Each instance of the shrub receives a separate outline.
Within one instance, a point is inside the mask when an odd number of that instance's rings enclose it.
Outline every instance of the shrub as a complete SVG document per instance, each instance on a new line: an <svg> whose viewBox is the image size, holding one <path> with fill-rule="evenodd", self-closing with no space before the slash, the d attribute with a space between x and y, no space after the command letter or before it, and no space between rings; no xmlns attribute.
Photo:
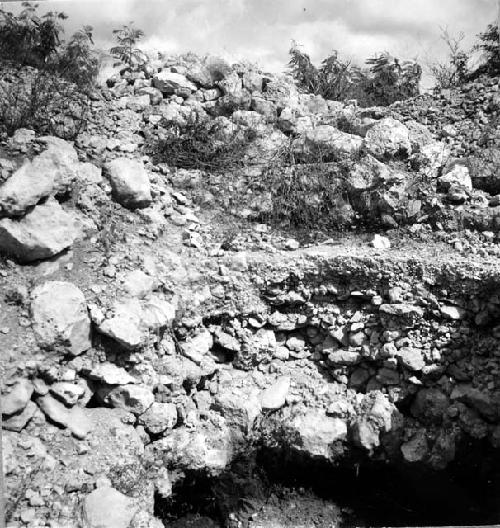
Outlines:
<svg viewBox="0 0 500 528"><path fill-rule="evenodd" d="M161 123L165 131L163 137L155 144L150 147L156 164L164 162L174 167L188 169L196 169L213 172L224 172L242 166L245 153L248 146L252 139L252 133L236 128L228 132L216 121L200 121L190 120L186 125L181 127L177 122L167 121Z"/></svg>
<svg viewBox="0 0 500 528"><path fill-rule="evenodd" d="M337 163L316 163L314 164L293 164L286 167L276 163L266 169L262 177L262 185L270 192L268 210L262 213L261 220L268 223L286 228L311 229L343 229L353 222L353 212L348 199L345 182L345 175L346 167Z"/></svg>
<svg viewBox="0 0 500 528"><path fill-rule="evenodd" d="M480 42L474 46L474 50L482 52L483 58L483 64L478 68L474 74L474 76L485 74L492 76L500 75L500 40L499 27L497 23L493 23L488 25L486 30L478 35Z"/></svg>
<svg viewBox="0 0 500 528"><path fill-rule="evenodd" d="M292 42L292 46L289 51L291 57L288 66L299 88L305 92L320 95L327 99L337 100L341 100L347 97L358 71L352 68L349 62L344 62L340 60L337 51L333 51L331 55L324 60L319 69L314 65L308 55L300 50L296 42Z"/></svg>
<svg viewBox="0 0 500 528"><path fill-rule="evenodd" d="M462 31L456 36L451 35L446 28L441 28L441 39L446 45L448 49L448 60L445 62L430 62L428 66L430 72L436 80L436 86L439 88L447 88L461 86L467 80L468 70L468 55L462 48L462 43L466 35Z"/></svg>
<svg viewBox="0 0 500 528"><path fill-rule="evenodd" d="M0 7L0 58L14 61L19 64L40 67L48 63L61 43L61 36L63 29L61 22L67 18L64 13L51 11L40 17L37 11L38 5L23 1L23 10L16 16Z"/></svg>
<svg viewBox="0 0 500 528"><path fill-rule="evenodd" d="M362 106L377 105L388 105L394 102L418 95L422 71L421 67L414 61L402 61L386 52L367 60L368 69L362 69L340 59L337 50L321 62L319 69L311 62L310 57L299 49L295 42L289 52L291 56L288 66L294 78L299 89L305 92L323 96L325 99L336 100L357 99Z"/></svg>
<svg viewBox="0 0 500 528"><path fill-rule="evenodd" d="M29 128L41 133L52 134L67 139L72 139L85 128L89 110L89 99L81 94L76 86L49 72L25 68L24 70L6 75L0 81L0 130L10 135L20 128Z"/></svg>
<svg viewBox="0 0 500 528"><path fill-rule="evenodd" d="M141 49L137 47L137 44L144 35L144 32L140 29L133 27L132 21L129 25L125 25L120 29L113 30L113 33L117 42L117 46L111 48L111 54L121 62L132 68L138 68L147 63L147 56Z"/></svg>
<svg viewBox="0 0 500 528"><path fill-rule="evenodd" d="M416 61L402 61L386 52L369 59L365 62L370 66L370 75L363 78L364 90L369 100L369 104L382 105L389 105L397 101L404 100L419 94L419 85L422 74L422 69Z"/></svg>
<svg viewBox="0 0 500 528"><path fill-rule="evenodd" d="M93 27L89 26L84 26L83 28L74 33L62 50L57 65L57 69L65 78L81 87L87 87L94 84L98 74L100 63L98 55L94 48L94 44L92 36Z"/></svg>

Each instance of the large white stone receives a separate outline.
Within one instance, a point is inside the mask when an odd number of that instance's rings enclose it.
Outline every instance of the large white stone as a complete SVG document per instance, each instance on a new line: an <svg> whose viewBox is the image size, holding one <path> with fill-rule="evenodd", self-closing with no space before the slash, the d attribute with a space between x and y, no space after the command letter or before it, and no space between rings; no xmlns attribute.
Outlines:
<svg viewBox="0 0 500 528"><path fill-rule="evenodd" d="M115 199L123 206L131 209L148 207L152 201L150 182L143 164L139 161L127 158L118 158L106 164L105 171L110 182Z"/></svg>
<svg viewBox="0 0 500 528"><path fill-rule="evenodd" d="M68 428L75 437L79 439L84 439L92 428L92 422L86 414L85 409L78 407L68 408L49 394L37 400L38 405L47 417L53 422L63 427Z"/></svg>
<svg viewBox="0 0 500 528"><path fill-rule="evenodd" d="M368 130L366 135L364 144L367 151L378 159L383 159L400 155L407 156L411 154L411 145L408 128L402 123L392 118L388 117L381 120Z"/></svg>
<svg viewBox="0 0 500 528"><path fill-rule="evenodd" d="M104 399L109 404L116 408L120 408L137 415L141 415L150 408L154 401L154 396L151 389L145 386L137 385L123 385L115 388L108 392Z"/></svg>
<svg viewBox="0 0 500 528"><path fill-rule="evenodd" d="M140 347L145 341L149 331L164 328L170 325L175 318L176 308L176 304L165 300L157 296L152 296L145 300L141 301L135 298L130 298L125 301L116 303L114 307L114 315L98 325L99 331L115 340L124 347L130 350Z"/></svg>
<svg viewBox="0 0 500 528"><path fill-rule="evenodd" d="M34 332L40 345L49 349L62 346L75 356L82 353L91 347L91 325L87 310L85 297L81 290L72 283L59 281L49 281L33 290L33 300L31 306Z"/></svg>
<svg viewBox="0 0 500 528"><path fill-rule="evenodd" d="M21 219L13 219L5 218L0 221L0 253L15 257L21 262L30 262L51 257L70 247L81 234L77 221L73 215L64 211L57 201L51 199L44 204L36 206L33 210Z"/></svg>
<svg viewBox="0 0 500 528"><path fill-rule="evenodd" d="M363 141L361 137L343 132L330 125L320 125L316 127L306 131L295 141L293 147L296 152L314 157L319 161L329 156L346 155L354 155L360 152Z"/></svg>
<svg viewBox="0 0 500 528"><path fill-rule="evenodd" d="M174 94L182 96L187 96L192 92L196 91L197 89L196 85L191 82L182 74L171 72L167 70L164 70L156 74L153 80L153 85L163 93L170 94Z"/></svg>
<svg viewBox="0 0 500 528"><path fill-rule="evenodd" d="M85 497L83 508L84 518L86 528L129 528L130 524L138 509L134 500L128 497L111 487L102 487L97 489Z"/></svg>
<svg viewBox="0 0 500 528"><path fill-rule="evenodd" d="M30 161L28 159L0 188L0 216L19 216L24 214L28 208L35 205L43 198L67 191L77 176L78 166L78 157L76 152L66 141L59 144L50 145L48 149Z"/></svg>
<svg viewBox="0 0 500 528"><path fill-rule="evenodd" d="M291 427L297 434L297 438L293 444L293 447L310 455L319 457L330 458L332 444L337 441L345 440L347 435L347 426L345 422L339 418L328 417L322 410L308 410L306 413L295 416L291 423Z"/></svg>

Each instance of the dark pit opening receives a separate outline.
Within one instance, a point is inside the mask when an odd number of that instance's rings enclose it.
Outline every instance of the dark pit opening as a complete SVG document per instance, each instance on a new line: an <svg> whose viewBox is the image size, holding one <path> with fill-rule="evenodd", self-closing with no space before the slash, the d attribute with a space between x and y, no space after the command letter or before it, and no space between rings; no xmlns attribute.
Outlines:
<svg viewBox="0 0 500 528"><path fill-rule="evenodd" d="M391 463L381 461L375 462L361 456L345 459L335 466L285 450L261 449L236 460L231 468L218 477L211 477L199 472L190 472L175 485L173 496L167 500L157 496L155 502L155 513L171 528L202 528L236 526L248 526L249 519L281 521L283 525L340 526L472 526L500 524L500 453L485 441L467 440L459 448L460 456L444 470L432 470L420 464L407 464L400 461Z"/></svg>

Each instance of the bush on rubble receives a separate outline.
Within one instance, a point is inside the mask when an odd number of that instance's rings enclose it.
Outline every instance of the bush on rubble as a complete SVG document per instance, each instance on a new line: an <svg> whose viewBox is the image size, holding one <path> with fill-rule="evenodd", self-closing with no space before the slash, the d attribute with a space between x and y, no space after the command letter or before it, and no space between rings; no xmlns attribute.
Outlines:
<svg viewBox="0 0 500 528"><path fill-rule="evenodd" d="M62 38L64 31L62 23L68 17L62 12L50 11L43 15L38 14L38 4L23 2L23 8L17 16L0 6L0 60L21 66L29 66L60 77L75 83L81 88L86 88L94 84L99 70L99 60L92 38L92 28L88 25L78 31L65 43Z"/></svg>
<svg viewBox="0 0 500 528"><path fill-rule="evenodd" d="M27 67L21 69L11 68L4 73L0 81L0 132L12 135L18 128L27 128L32 129L39 133L55 135L64 139L72 139L85 128L90 105L88 98L80 92L77 86L51 73Z"/></svg>
<svg viewBox="0 0 500 528"><path fill-rule="evenodd" d="M225 129L219 122L207 120L189 120L187 124L182 126L172 121L165 121L160 124L164 130L161 139L150 147L153 156L156 163L167 163L173 167L187 169L196 169L216 173L230 171L243 165L246 149L253 139L251 130L243 130L235 126L230 130Z"/></svg>

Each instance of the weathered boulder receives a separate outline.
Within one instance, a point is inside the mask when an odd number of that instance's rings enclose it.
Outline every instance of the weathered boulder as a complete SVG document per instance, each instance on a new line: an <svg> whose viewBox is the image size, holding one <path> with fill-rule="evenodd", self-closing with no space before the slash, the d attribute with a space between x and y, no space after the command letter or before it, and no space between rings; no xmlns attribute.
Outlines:
<svg viewBox="0 0 500 528"><path fill-rule="evenodd" d="M33 321L33 328L38 342L42 347L50 349L62 347L74 356L78 355L91 348L91 325L87 310L85 297L81 290L72 283L57 281L50 281L39 286L33 291L31 309Z"/></svg>
<svg viewBox="0 0 500 528"><path fill-rule="evenodd" d="M143 425L148 432L152 434L159 434L164 432L168 429L173 429L177 423L178 415L176 405L172 403L165 403L155 402L139 417L139 423Z"/></svg>
<svg viewBox="0 0 500 528"><path fill-rule="evenodd" d="M404 327L408 328L413 326L422 319L424 312L421 307L405 303L401 303L399 304L382 304L380 307L380 314L383 325L390 327Z"/></svg>
<svg viewBox="0 0 500 528"><path fill-rule="evenodd" d="M149 98L149 104L156 105L160 104L163 100L163 96L162 92L158 89L150 86L146 86L136 90L136 95L143 96L147 95Z"/></svg>
<svg viewBox="0 0 500 528"><path fill-rule="evenodd" d="M197 90L197 86L187 79L184 75L166 70L163 70L155 75L153 79L153 86L163 93L169 95L174 94L186 98L193 92Z"/></svg>
<svg viewBox="0 0 500 528"><path fill-rule="evenodd" d="M77 221L73 215L64 211L56 200L48 200L45 204L37 205L34 209L21 219L11 219L5 218L0 221L0 253L12 256L22 262L29 262L49 258L70 247L81 234Z"/></svg>
<svg viewBox="0 0 500 528"><path fill-rule="evenodd" d="M156 458L162 460L165 466L172 466L182 470L203 470L210 474L218 474L228 466L232 459L234 450L231 430L227 426L224 419L220 416L211 414L198 428L177 427L166 436L148 446L147 450Z"/></svg>
<svg viewBox="0 0 500 528"><path fill-rule="evenodd" d="M290 388L290 377L284 376L279 378L269 387L262 391L259 395L261 406L264 411L275 410L282 408L286 403L286 398Z"/></svg>
<svg viewBox="0 0 500 528"><path fill-rule="evenodd" d="M117 366L112 363L103 363L93 368L89 375L90 379L109 386L116 385L126 385L135 383L135 379L123 368Z"/></svg>
<svg viewBox="0 0 500 528"><path fill-rule="evenodd" d="M411 463L420 462L426 458L429 454L429 448L425 430L420 430L414 434L410 440L404 443L401 447L401 451L403 456L406 461Z"/></svg>
<svg viewBox="0 0 500 528"><path fill-rule="evenodd" d="M367 133L364 142L364 146L367 152L371 154L378 159L382 159L400 156L409 156L412 151L408 128L400 122L392 118L388 117L381 120L370 128Z"/></svg>
<svg viewBox="0 0 500 528"><path fill-rule="evenodd" d="M438 179L438 188L444 191L448 191L453 186L458 186L468 190L472 190L472 181L470 176L469 169L465 165L456 164L456 165L440 177Z"/></svg>
<svg viewBox="0 0 500 528"><path fill-rule="evenodd" d="M320 125L312 129L305 131L293 144L293 148L296 153L302 155L307 159L311 161L322 161L329 157L343 155L352 156L358 154L361 150L363 142L362 138L354 135L343 132L330 125Z"/></svg>
<svg viewBox="0 0 500 528"><path fill-rule="evenodd" d="M213 409L221 413L228 424L236 428L246 434L251 430L255 421L261 412L261 407L257 390L243 391L235 388L232 390L225 390L218 394L213 405Z"/></svg>
<svg viewBox="0 0 500 528"><path fill-rule="evenodd" d="M129 385L122 385L115 388L110 391L103 389L104 401L114 407L117 408L123 409L136 415L140 415L147 411L150 408L154 401L154 397L151 389L145 386L133 384Z"/></svg>
<svg viewBox="0 0 500 528"><path fill-rule="evenodd" d="M29 401L25 407L22 411L17 414L14 414L8 417L3 417L2 428L10 431L18 432L22 431L33 417L37 409L36 405L33 401Z"/></svg>
<svg viewBox="0 0 500 528"><path fill-rule="evenodd" d="M63 402L67 407L71 407L77 404L80 399L85 395L86 391L86 387L82 383L64 382L58 382L50 385L50 393L58 399L58 400Z"/></svg>
<svg viewBox="0 0 500 528"><path fill-rule="evenodd" d="M308 410L304 413L300 413L295 416L288 425L297 435L291 437L291 447L303 452L314 457L323 457L328 459L332 457L332 446L335 442L345 440L347 436L347 424L342 419L330 417L320 410Z"/></svg>
<svg viewBox="0 0 500 528"><path fill-rule="evenodd" d="M356 445L365 449L371 451L380 445L380 438L382 434L390 431L397 423L399 416L397 409L383 394L375 392L367 395L363 398L363 412L359 413L351 427L351 434L353 441Z"/></svg>
<svg viewBox="0 0 500 528"><path fill-rule="evenodd" d="M41 199L67 191L76 178L78 171L78 157L76 152L69 143L63 142L56 145L50 145L48 149L37 156L31 161L26 161L0 188L0 216L14 217L23 215L29 207L35 206Z"/></svg>
<svg viewBox="0 0 500 528"><path fill-rule="evenodd" d="M33 386L31 382L25 378L21 378L11 387L9 392L2 394L1 411L3 416L9 416L22 412L30 400L33 393Z"/></svg>
<svg viewBox="0 0 500 528"><path fill-rule="evenodd" d="M154 279L140 270L134 270L126 275L124 282L124 287L128 294L134 297L143 298L150 293L151 293L154 287Z"/></svg>
<svg viewBox="0 0 500 528"><path fill-rule="evenodd" d="M46 416L53 422L63 427L68 428L73 435L79 439L84 439L92 428L92 422L87 415L84 408L79 407L67 408L64 404L60 402L51 395L47 395L38 399L37 403Z"/></svg>
<svg viewBox="0 0 500 528"><path fill-rule="evenodd" d="M418 392L414 401L411 407L411 413L423 423L438 424L442 422L449 404L449 399L442 391L436 388L424 388Z"/></svg>
<svg viewBox="0 0 500 528"><path fill-rule="evenodd" d="M115 340L124 347L131 350L140 347L144 342L150 330L157 330L169 326L175 318L176 308L176 302L168 302L158 296L152 296L147 299L141 301L135 298L131 298L115 304L113 316L98 323L98 330L102 333Z"/></svg>
<svg viewBox="0 0 500 528"><path fill-rule="evenodd" d="M148 207L152 201L150 182L146 171L143 164L139 161L128 158L118 158L106 164L105 171L112 187L113 195L118 202L125 207L132 209Z"/></svg>
<svg viewBox="0 0 500 528"><path fill-rule="evenodd" d="M109 487L102 487L95 490L85 497L83 508L83 515L86 528L129 528L130 524L138 509L136 502L113 488Z"/></svg>

